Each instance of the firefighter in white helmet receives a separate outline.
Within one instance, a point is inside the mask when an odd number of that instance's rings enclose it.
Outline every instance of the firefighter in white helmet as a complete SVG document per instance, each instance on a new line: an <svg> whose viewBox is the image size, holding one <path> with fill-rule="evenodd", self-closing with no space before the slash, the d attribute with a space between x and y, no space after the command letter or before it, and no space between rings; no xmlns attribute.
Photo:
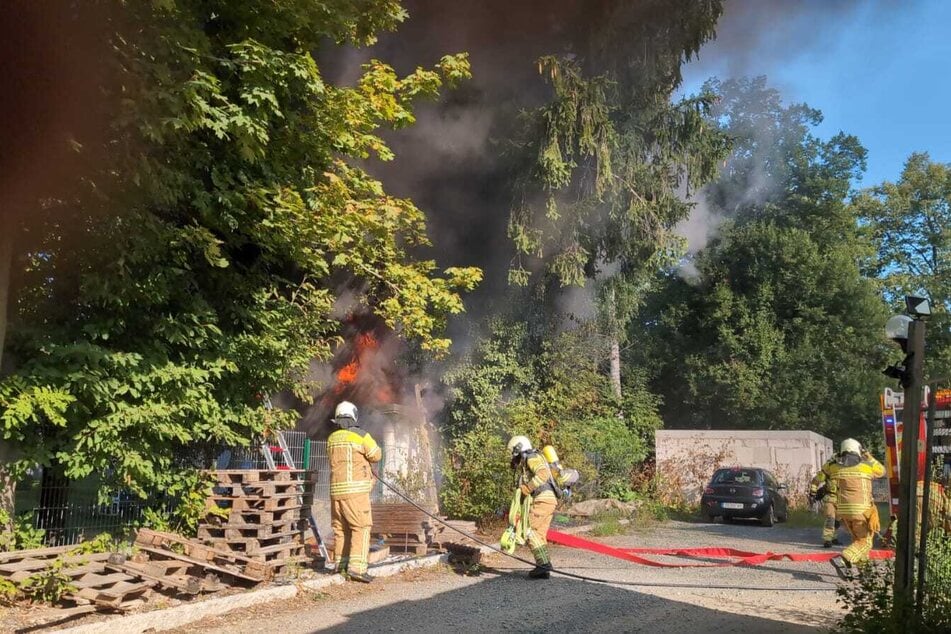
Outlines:
<svg viewBox="0 0 951 634"><path fill-rule="evenodd" d="M529 515L529 526L528 541L537 566L529 573L529 577L535 579L549 579L552 568L548 552L546 536L557 504L557 500L551 470L543 455L532 447L530 440L524 436L513 436L507 446L512 458L511 466L518 471L518 485L523 495L532 497Z"/></svg>
<svg viewBox="0 0 951 634"><path fill-rule="evenodd" d="M872 481L883 476L885 472L884 466L868 452L864 450L858 441L850 438L841 442L841 450L835 461L824 468L836 492L836 517L848 531L852 538L852 543L842 551L842 558L848 566L866 560L872 547L874 534L880 530L880 520L872 495Z"/></svg>
<svg viewBox="0 0 951 634"><path fill-rule="evenodd" d="M330 466L331 521L334 538L334 555L338 572L352 580L368 583L373 580L367 573L372 520L370 498L374 477L370 466L381 459L382 451L370 434L357 427L358 415L356 405L344 400L336 408L333 421L339 428L330 435L327 442L327 449Z"/></svg>

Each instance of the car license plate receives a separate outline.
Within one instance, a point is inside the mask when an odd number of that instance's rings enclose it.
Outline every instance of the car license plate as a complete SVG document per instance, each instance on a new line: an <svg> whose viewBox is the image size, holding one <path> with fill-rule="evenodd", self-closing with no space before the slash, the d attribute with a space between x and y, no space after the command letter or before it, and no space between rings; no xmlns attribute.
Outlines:
<svg viewBox="0 0 951 634"><path fill-rule="evenodd" d="M722 508L729 509L744 509L744 505L741 503L722 502L721 504Z"/></svg>

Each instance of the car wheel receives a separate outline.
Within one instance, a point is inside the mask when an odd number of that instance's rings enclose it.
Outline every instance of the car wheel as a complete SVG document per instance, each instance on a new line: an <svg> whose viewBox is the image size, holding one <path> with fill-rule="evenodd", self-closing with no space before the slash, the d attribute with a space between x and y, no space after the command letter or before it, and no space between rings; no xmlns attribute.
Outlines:
<svg viewBox="0 0 951 634"><path fill-rule="evenodd" d="M777 522L776 517L773 505L770 505L767 510L767 511L761 519L761 524L765 527L771 527Z"/></svg>
<svg viewBox="0 0 951 634"><path fill-rule="evenodd" d="M701 517L702 521L710 523L714 523L716 519L716 516L712 515L709 511L701 511Z"/></svg>

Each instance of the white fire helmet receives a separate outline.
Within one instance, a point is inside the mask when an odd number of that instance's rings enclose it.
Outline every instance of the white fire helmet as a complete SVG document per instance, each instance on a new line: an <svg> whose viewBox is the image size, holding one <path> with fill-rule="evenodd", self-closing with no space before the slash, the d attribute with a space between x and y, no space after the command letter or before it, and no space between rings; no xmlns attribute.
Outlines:
<svg viewBox="0 0 951 634"><path fill-rule="evenodd" d="M346 426L355 425L358 419L358 411L355 405L348 401L343 401L336 406L335 413L334 422L342 426Z"/></svg>
<svg viewBox="0 0 951 634"><path fill-rule="evenodd" d="M858 455L862 454L861 453L861 445L856 439L848 438L843 440L840 447L840 453L850 453Z"/></svg>
<svg viewBox="0 0 951 634"><path fill-rule="evenodd" d="M513 436L508 443L507 447L513 456L532 450L532 446L530 440L525 436L519 435L517 436Z"/></svg>

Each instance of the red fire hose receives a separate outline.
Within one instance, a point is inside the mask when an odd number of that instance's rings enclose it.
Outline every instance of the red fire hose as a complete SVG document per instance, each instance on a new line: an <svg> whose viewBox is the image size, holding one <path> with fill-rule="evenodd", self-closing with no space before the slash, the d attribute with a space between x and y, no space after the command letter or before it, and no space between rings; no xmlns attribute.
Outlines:
<svg viewBox="0 0 951 634"><path fill-rule="evenodd" d="M669 568L698 567L722 567L744 565L760 565L768 561L778 561L786 559L796 562L828 562L839 556L839 552L801 553L754 553L731 548L708 547L704 548L617 548L553 530L549 530L546 538L551 543L591 551L647 566ZM732 558L728 561L695 563L676 563L660 562L641 556L646 554L687 557ZM885 550L872 550L868 556L872 559L887 559L893 557L894 552Z"/></svg>

